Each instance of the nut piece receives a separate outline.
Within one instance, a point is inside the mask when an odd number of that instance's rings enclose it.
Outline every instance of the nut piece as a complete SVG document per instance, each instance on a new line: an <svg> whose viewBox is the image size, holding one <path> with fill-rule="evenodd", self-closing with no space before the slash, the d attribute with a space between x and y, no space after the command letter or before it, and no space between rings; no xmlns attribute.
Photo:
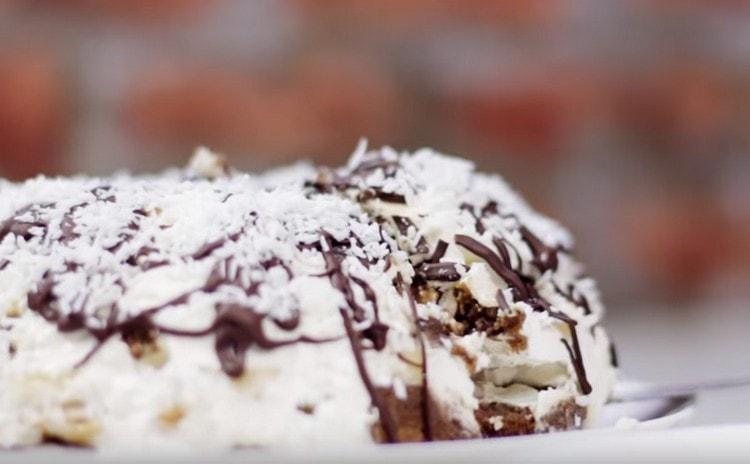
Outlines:
<svg viewBox="0 0 750 464"><path fill-rule="evenodd" d="M211 151L205 147L198 147L195 151L188 165L188 170L195 175L209 179L214 179L225 175L228 171L228 165L224 156Z"/></svg>
<svg viewBox="0 0 750 464"><path fill-rule="evenodd" d="M185 416L186 412L183 406L177 404L167 409L162 411L158 416L159 423L166 428L172 428L176 427L179 423Z"/></svg>
<svg viewBox="0 0 750 464"><path fill-rule="evenodd" d="M123 336L124 340L128 345L129 351L134 358L142 361L157 369L162 367L168 360L168 355L166 349L159 343L158 334L154 331L134 331Z"/></svg>
<svg viewBox="0 0 750 464"><path fill-rule="evenodd" d="M307 415L314 415L315 413L315 405L311 403L302 403L297 406L297 410Z"/></svg>
<svg viewBox="0 0 750 464"><path fill-rule="evenodd" d="M7 317L14 318L21 317L23 314L25 309L19 302L15 302L7 308L5 313Z"/></svg>
<svg viewBox="0 0 750 464"><path fill-rule="evenodd" d="M44 419L40 425L44 439L48 441L60 441L66 444L88 447L93 446L95 439L101 428L98 422L89 416L85 409L85 404L82 400L76 399L70 399L62 403L62 421L58 418L53 419L49 418Z"/></svg>

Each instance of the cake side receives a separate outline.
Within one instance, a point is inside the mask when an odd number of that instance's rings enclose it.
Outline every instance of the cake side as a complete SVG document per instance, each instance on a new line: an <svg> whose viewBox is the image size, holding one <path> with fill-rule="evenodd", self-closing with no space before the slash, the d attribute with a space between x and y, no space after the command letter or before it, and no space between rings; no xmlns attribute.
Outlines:
<svg viewBox="0 0 750 464"><path fill-rule="evenodd" d="M577 428L594 422L615 381L610 342L600 324L605 312L596 285L572 255L573 241L568 231L553 221L537 213L499 177L476 173L472 163L458 158L448 158L426 148L406 157L388 148L369 152L360 147L346 168L325 174L321 180L359 202L407 251L414 273L411 283L421 325L430 326L438 345L450 351L452 361L461 358L475 385L463 391L464 403L471 404L470 393L478 403L473 414L483 435L492 436ZM509 414L493 414L492 410L509 409ZM503 425L505 415L515 417ZM464 409L464 423L471 422Z"/></svg>

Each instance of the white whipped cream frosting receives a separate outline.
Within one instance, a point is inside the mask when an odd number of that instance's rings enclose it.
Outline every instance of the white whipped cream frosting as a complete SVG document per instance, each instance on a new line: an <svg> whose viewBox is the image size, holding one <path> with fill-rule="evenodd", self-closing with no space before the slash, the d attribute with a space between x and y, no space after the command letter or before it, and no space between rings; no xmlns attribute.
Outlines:
<svg viewBox="0 0 750 464"><path fill-rule="evenodd" d="M148 449L173 450L292 445L297 447L346 446L373 442L373 427L382 417L362 379L340 312L351 310L342 292L333 285L322 253L298 244L328 246L320 230L341 241L355 237L341 262L342 273L366 282L376 295L377 309L359 286L352 285L353 298L367 313L354 329L366 330L377 318L388 327L385 347L376 351L364 340L364 366L373 385L403 400L408 388L427 384L430 398L470 437L482 434L475 412L485 404L503 404L531 411L538 431L551 429L544 417L571 401L585 410L585 424L594 423L616 380L607 335L600 325L604 312L595 283L567 251L557 253L557 267L540 272L534 265L534 252L518 230L522 224L549 247L570 250L574 244L567 230L533 210L500 177L477 173L470 162L423 149L411 154L386 148L370 151L362 142L345 168L324 174L346 179L348 186L321 193L306 185L321 177L307 164L254 176L231 171L205 148L198 151L188 170L143 177L119 176L107 178L36 178L23 183L0 182L0 233L10 222L45 223L0 235L0 447L33 445L50 438L110 450ZM203 330L215 321L217 303L232 303L250 307L266 318L262 327L270 340L289 340L301 336L328 341L324 343L299 343L268 350L253 345L246 351L244 372L238 378L224 374L211 336L188 337L159 333L153 350L137 358L119 335L111 336L81 365L98 341L88 330L62 331L29 306L28 296L51 271L54 275L55 309L63 315L81 311L90 326L104 325L114 304L123 321L188 294L186 299L160 309L153 318L160 326L189 331ZM415 303L417 318L451 326L457 307L450 290L461 285L481 307L498 307L498 290L511 307L503 313L524 315L518 335L527 340L523 349L513 349L509 334L489 335L477 330L462 335L447 330L429 341L414 317L408 296L393 283L399 274L406 287L416 279L418 267L442 239L448 245L440 263L454 263L459 281L427 283L444 294L438 299ZM492 249L494 236L509 243L511 266L533 279L532 285L553 311L573 320L591 393L585 395L564 340L572 344L569 324L514 298L510 285L483 259L455 243L456 234L466 235ZM217 264L228 262L224 275L246 286L257 281L257 291L250 295L229 284L210 292L201 290ZM478 231L475 214L490 201L500 210L481 219L484 230ZM272 320L289 318L297 312L300 324L292 330L281 329ZM290 272L278 265L263 270L257 264L272 257L280 259ZM375 159L398 168L357 169ZM392 217L408 218L411 224L402 234ZM223 241L200 260L196 256L207 244ZM489 420L498 431L506 421L500 413ZM72 219L74 238L66 239L65 218ZM386 194L361 198L363 190ZM138 230L130 227L137 209ZM558 290L573 288L568 298ZM427 383L423 378L422 363L426 363ZM414 251L421 244L429 253Z"/></svg>

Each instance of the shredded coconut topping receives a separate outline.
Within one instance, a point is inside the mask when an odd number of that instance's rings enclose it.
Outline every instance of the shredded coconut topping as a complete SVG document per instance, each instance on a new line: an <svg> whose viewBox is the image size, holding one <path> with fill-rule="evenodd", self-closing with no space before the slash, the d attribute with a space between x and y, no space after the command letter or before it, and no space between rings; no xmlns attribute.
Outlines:
<svg viewBox="0 0 750 464"><path fill-rule="evenodd" d="M345 168L314 170L306 164L251 177L228 168L220 157L202 147L185 170L172 170L157 176L51 179L40 177L21 184L0 183L0 276L14 287L0 290L0 310L7 315L55 325L59 334L86 334L76 339L90 348L72 369L93 361L104 345L119 336L137 359L154 348L158 337L212 338L221 369L232 378L242 377L248 357L297 344L328 345L348 340L351 356L339 360L357 372L376 412L384 441L401 441L400 422L387 395L403 402L412 400L416 384L422 406L418 428L423 440L435 439L433 403L441 404L465 436L507 433L502 413L515 401L512 392L524 391L524 405L534 403L530 417L542 417L565 400L596 397L589 403L598 407L606 400L613 379L608 340L598 324L603 313L596 286L571 255L572 240L567 230L535 211L499 177L475 173L473 163L425 149L409 154L386 148L370 151L361 141ZM297 399L303 414L312 414L314 406L307 397ZM16 363L0 368L0 383L12 377ZM575 410L568 426L577 426L584 418Z"/></svg>

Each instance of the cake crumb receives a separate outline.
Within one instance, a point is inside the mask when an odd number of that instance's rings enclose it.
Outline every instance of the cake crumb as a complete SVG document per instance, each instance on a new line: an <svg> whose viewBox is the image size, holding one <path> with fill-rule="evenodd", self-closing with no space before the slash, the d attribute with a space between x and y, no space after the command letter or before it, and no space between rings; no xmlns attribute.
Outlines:
<svg viewBox="0 0 750 464"><path fill-rule="evenodd" d="M160 424L164 427L168 428L172 428L176 427L185 416L186 414L184 407L178 404L164 410L159 414L158 419Z"/></svg>
<svg viewBox="0 0 750 464"><path fill-rule="evenodd" d="M206 147L201 146L196 149L188 165L188 170L198 176L210 179L214 179L226 174L228 170L227 160L224 156L214 152Z"/></svg>

